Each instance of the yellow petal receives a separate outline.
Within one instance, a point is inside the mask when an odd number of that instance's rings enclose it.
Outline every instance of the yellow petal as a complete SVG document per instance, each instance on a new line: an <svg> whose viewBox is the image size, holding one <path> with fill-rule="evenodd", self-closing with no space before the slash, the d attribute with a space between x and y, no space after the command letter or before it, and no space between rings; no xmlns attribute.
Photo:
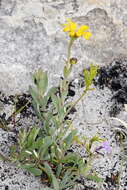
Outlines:
<svg viewBox="0 0 127 190"><path fill-rule="evenodd" d="M93 35L89 32L84 32L83 36L86 40L90 40L88 39Z"/></svg>
<svg viewBox="0 0 127 190"><path fill-rule="evenodd" d="M70 27L66 26L68 27L66 27L62 30L65 32L69 32L70 31Z"/></svg>
<svg viewBox="0 0 127 190"><path fill-rule="evenodd" d="M70 31L75 31L77 27L76 23L72 22L70 24Z"/></svg>
<svg viewBox="0 0 127 190"><path fill-rule="evenodd" d="M75 22L72 22L69 18L68 21L67 19L68 23L62 25L64 26L63 31L66 32L72 32L76 30L77 26Z"/></svg>
<svg viewBox="0 0 127 190"><path fill-rule="evenodd" d="M77 38L78 37L80 37L84 34L82 32L78 30L76 33Z"/></svg>
<svg viewBox="0 0 127 190"><path fill-rule="evenodd" d="M90 28L86 25L82 25L78 30L82 32L83 32L89 29Z"/></svg>
<svg viewBox="0 0 127 190"><path fill-rule="evenodd" d="M90 28L88 26L84 25L82 25L78 30L76 33L77 36L79 37L84 35L84 31L88 30Z"/></svg>

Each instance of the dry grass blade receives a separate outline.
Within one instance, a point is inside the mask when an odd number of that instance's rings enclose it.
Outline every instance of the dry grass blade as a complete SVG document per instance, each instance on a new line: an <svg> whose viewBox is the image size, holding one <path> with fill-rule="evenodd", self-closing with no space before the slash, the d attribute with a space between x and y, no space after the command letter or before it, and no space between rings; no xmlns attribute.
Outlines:
<svg viewBox="0 0 127 190"><path fill-rule="evenodd" d="M118 118L112 117L110 118L117 121L119 121L122 125L123 123L124 127L126 127L127 129L127 123Z"/></svg>

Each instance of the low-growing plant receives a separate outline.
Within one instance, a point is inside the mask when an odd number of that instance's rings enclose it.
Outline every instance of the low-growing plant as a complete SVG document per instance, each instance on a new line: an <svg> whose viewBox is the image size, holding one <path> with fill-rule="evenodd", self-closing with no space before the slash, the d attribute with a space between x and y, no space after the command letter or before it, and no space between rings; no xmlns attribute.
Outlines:
<svg viewBox="0 0 127 190"><path fill-rule="evenodd" d="M93 80L97 73L97 69L98 67L91 64L89 69L84 69L84 82L85 86L83 92L79 98L73 102L68 100L67 102L69 83L69 76L72 70L74 65L77 64L77 59L71 57L71 49L73 45L75 40L82 36L87 40L91 37L91 33L88 31L89 27L84 25L78 28L76 23L75 23L70 20L64 25L64 32L68 32L69 36L69 41L67 59L65 63L63 71L63 75L60 81L59 87L54 87L48 88L48 73L40 69L33 76L34 86L30 86L29 90L32 97L32 101L34 109L40 121L40 126L33 126L28 129L22 129L19 131L17 143L10 148L10 157L5 161L10 161L18 165L18 167L25 169L30 172L37 176L41 176L42 182L45 183L51 187L51 189L57 190L72 189L75 185L78 179L82 176L95 181L100 182L101 180L98 176L91 172L92 165L92 161L97 155L99 150L106 147L101 146L93 151L92 147L95 142L101 142L105 141L97 136L92 137L91 139L87 139L87 138L78 134L78 130L73 126L72 120L67 118L71 111L82 99L88 91L93 90L91 87ZM76 144L83 148L87 155L87 157L83 157L77 152L73 150L72 146ZM5 160L3 155L0 157Z"/></svg>

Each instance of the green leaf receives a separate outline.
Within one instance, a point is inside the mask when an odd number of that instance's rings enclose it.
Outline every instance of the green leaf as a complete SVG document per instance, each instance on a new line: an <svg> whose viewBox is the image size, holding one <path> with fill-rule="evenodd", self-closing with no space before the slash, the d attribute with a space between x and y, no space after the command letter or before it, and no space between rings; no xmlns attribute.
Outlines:
<svg viewBox="0 0 127 190"><path fill-rule="evenodd" d="M92 167L90 164L88 165L87 165L81 168L80 170L80 174L83 175L84 175L84 177L88 176L89 173Z"/></svg>
<svg viewBox="0 0 127 190"><path fill-rule="evenodd" d="M40 105L42 100L43 102L43 97L41 96L40 98L39 93L39 92L30 86L29 89L29 91L31 95L33 100L32 101L32 105L33 103L34 110L36 113L36 114L40 120L42 120L42 116L40 110Z"/></svg>
<svg viewBox="0 0 127 190"><path fill-rule="evenodd" d="M40 169L36 168L30 168L26 170L28 170L28 171L36 176L40 176L42 173L42 171Z"/></svg>
<svg viewBox="0 0 127 190"><path fill-rule="evenodd" d="M53 145L51 147L51 159L57 158L56 157L56 149L57 147Z"/></svg>
<svg viewBox="0 0 127 190"><path fill-rule="evenodd" d="M48 92L47 95L49 97L51 97L51 95L56 93L58 89L57 87L51 87Z"/></svg>
<svg viewBox="0 0 127 190"><path fill-rule="evenodd" d="M86 88L86 89L90 89L89 88L92 83L95 76L96 76L98 67L91 64L90 67L90 69L89 70L85 69L84 70L84 80Z"/></svg>
<svg viewBox="0 0 127 190"><path fill-rule="evenodd" d="M69 68L68 69L66 65L65 64L63 73L65 78L67 78L69 75L71 71L71 67Z"/></svg>
<svg viewBox="0 0 127 190"><path fill-rule="evenodd" d="M85 146L87 152L90 153L92 153L90 151L91 147L90 143L86 143Z"/></svg>
<svg viewBox="0 0 127 190"><path fill-rule="evenodd" d="M18 141L20 149L22 149L26 146L28 133L26 130L27 129L20 129L19 134L18 138L19 136Z"/></svg>
<svg viewBox="0 0 127 190"><path fill-rule="evenodd" d="M53 88L50 88L47 94L42 98L41 97L40 103L40 107L41 105L42 110L45 110L45 108L49 99L51 96L52 95L56 93L57 89L56 87L51 87Z"/></svg>
<svg viewBox="0 0 127 190"><path fill-rule="evenodd" d="M29 87L29 91L33 99L36 104L39 104L38 93L35 89L30 86Z"/></svg>
<svg viewBox="0 0 127 190"><path fill-rule="evenodd" d="M61 122L59 121L57 116L53 117L52 118L53 123L57 130L60 126Z"/></svg>
<svg viewBox="0 0 127 190"><path fill-rule="evenodd" d="M53 173L52 169L46 161L44 164L44 166L45 170L47 175L48 175L50 182L52 180L51 175L53 175Z"/></svg>
<svg viewBox="0 0 127 190"><path fill-rule="evenodd" d="M99 183L104 181L105 180L101 178L96 175L88 175L87 178L88 179L93 181Z"/></svg>
<svg viewBox="0 0 127 190"><path fill-rule="evenodd" d="M53 116L53 112L49 112L51 111L53 110L51 110L47 112L46 119L44 119L43 124L43 128L45 132L48 136L51 135L50 132L51 127L51 123L54 123L52 122L53 118L52 120Z"/></svg>
<svg viewBox="0 0 127 190"><path fill-rule="evenodd" d="M90 88L89 87L91 83L89 73L89 71L85 69L84 72L84 79L86 88Z"/></svg>
<svg viewBox="0 0 127 190"><path fill-rule="evenodd" d="M42 171L40 169L36 168L34 164L27 164L25 165L21 165L21 168L25 169L36 176L40 176L42 173Z"/></svg>
<svg viewBox="0 0 127 190"><path fill-rule="evenodd" d="M61 102L62 102L60 97L56 95L52 94L52 96L51 96L53 104L56 110L55 112L58 113L59 119L61 121L62 121L65 115L65 109Z"/></svg>
<svg viewBox="0 0 127 190"><path fill-rule="evenodd" d="M56 172L56 176L59 177L60 177L61 172L63 167L62 164L59 164L57 167Z"/></svg>
<svg viewBox="0 0 127 190"><path fill-rule="evenodd" d="M90 67L90 80L92 81L97 74L98 67L91 64Z"/></svg>
<svg viewBox="0 0 127 190"><path fill-rule="evenodd" d="M62 106L59 111L59 115L60 121L63 121L65 117L66 113L65 108L66 107Z"/></svg>
<svg viewBox="0 0 127 190"><path fill-rule="evenodd" d="M61 161L63 163L75 163L78 158L78 155L75 153L69 153L65 156L64 157Z"/></svg>
<svg viewBox="0 0 127 190"><path fill-rule="evenodd" d="M59 97L57 97L57 96L53 94L51 95L52 101L55 107L57 112L59 112Z"/></svg>
<svg viewBox="0 0 127 190"><path fill-rule="evenodd" d="M47 137L43 138L42 144L40 145L39 154L41 159L44 160L46 155L44 154L48 153L48 148L52 145L53 141L51 137L49 136L45 136Z"/></svg>
<svg viewBox="0 0 127 190"><path fill-rule="evenodd" d="M90 140L91 143L98 142L103 142L103 139L98 136L94 135L96 136L93 136Z"/></svg>
<svg viewBox="0 0 127 190"><path fill-rule="evenodd" d="M53 172L51 167L50 167L48 163L45 162L44 165L45 168L48 176L50 180L52 183L54 190L60 190L58 181L55 176Z"/></svg>
<svg viewBox="0 0 127 190"><path fill-rule="evenodd" d="M46 96L45 96L41 98L40 97L39 104L42 111L45 111L45 108L47 104L48 100L47 94Z"/></svg>
<svg viewBox="0 0 127 190"><path fill-rule="evenodd" d="M55 190L60 190L58 181L54 174L52 176L52 182L54 189Z"/></svg>
<svg viewBox="0 0 127 190"><path fill-rule="evenodd" d="M77 183L75 182L77 178L78 180L78 176L75 175L75 173L68 169L64 174L64 177L63 175L62 179L60 183L60 186L61 190L64 189L69 188L71 188Z"/></svg>
<svg viewBox="0 0 127 190"><path fill-rule="evenodd" d="M46 91L48 84L48 79L47 72L42 71L44 70L39 69L33 76L34 81L36 86L37 86L39 93L41 96L44 95L44 94Z"/></svg>
<svg viewBox="0 0 127 190"><path fill-rule="evenodd" d="M89 143L86 143L86 149L89 153L91 149L91 148L93 144L93 143L98 142L103 142L103 139L95 135L95 136L92 137L89 141Z"/></svg>
<svg viewBox="0 0 127 190"><path fill-rule="evenodd" d="M35 167L35 164L23 164L25 165L20 165L20 168L25 169L27 169Z"/></svg>
<svg viewBox="0 0 127 190"><path fill-rule="evenodd" d="M27 142L27 146L28 148L33 145L38 134L40 130L39 128L34 127L30 130Z"/></svg>
<svg viewBox="0 0 127 190"><path fill-rule="evenodd" d="M64 142L66 145L66 149L67 149L72 145L74 136L77 134L77 130L75 129L76 130L72 130L67 136L64 140Z"/></svg>
<svg viewBox="0 0 127 190"><path fill-rule="evenodd" d="M68 92L68 88L69 82L66 80L62 80L61 78L60 83L60 87L61 97L61 101L64 102L65 102L65 100L67 97Z"/></svg>

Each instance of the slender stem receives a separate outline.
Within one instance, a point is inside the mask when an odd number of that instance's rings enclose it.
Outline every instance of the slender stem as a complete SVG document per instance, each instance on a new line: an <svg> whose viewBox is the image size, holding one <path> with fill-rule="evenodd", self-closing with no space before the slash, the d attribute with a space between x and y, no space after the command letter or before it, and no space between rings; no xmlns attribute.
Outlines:
<svg viewBox="0 0 127 190"><path fill-rule="evenodd" d="M20 108L17 110L15 108L15 110L10 117L12 117L18 115L20 112L21 114L21 110L22 112L24 108L25 110L25 107L30 103L29 99L25 104L26 105L24 105Z"/></svg>
<svg viewBox="0 0 127 190"><path fill-rule="evenodd" d="M48 177L48 174L45 168L40 165L38 165L39 169L43 171L41 172L45 172L45 175L46 173Z"/></svg>
<svg viewBox="0 0 127 190"><path fill-rule="evenodd" d="M69 66L71 53L71 48L75 39L76 38L70 38L70 40L68 46L67 59L67 63Z"/></svg>
<svg viewBox="0 0 127 190"><path fill-rule="evenodd" d="M85 95L88 90L89 89L85 89L85 90L82 94L71 106L67 111L65 118L67 115L68 115L72 108L76 106L82 99Z"/></svg>
<svg viewBox="0 0 127 190"><path fill-rule="evenodd" d="M65 63L68 70L72 69L71 68L70 61L71 54L71 50L73 43L75 39L76 38L73 38L71 37L68 44L67 55L67 61ZM69 77L64 77L63 81L62 81L60 90L61 96L61 103L63 107L64 103L64 100L63 95L64 91L68 90L68 85L67 84L68 80L66 79Z"/></svg>

